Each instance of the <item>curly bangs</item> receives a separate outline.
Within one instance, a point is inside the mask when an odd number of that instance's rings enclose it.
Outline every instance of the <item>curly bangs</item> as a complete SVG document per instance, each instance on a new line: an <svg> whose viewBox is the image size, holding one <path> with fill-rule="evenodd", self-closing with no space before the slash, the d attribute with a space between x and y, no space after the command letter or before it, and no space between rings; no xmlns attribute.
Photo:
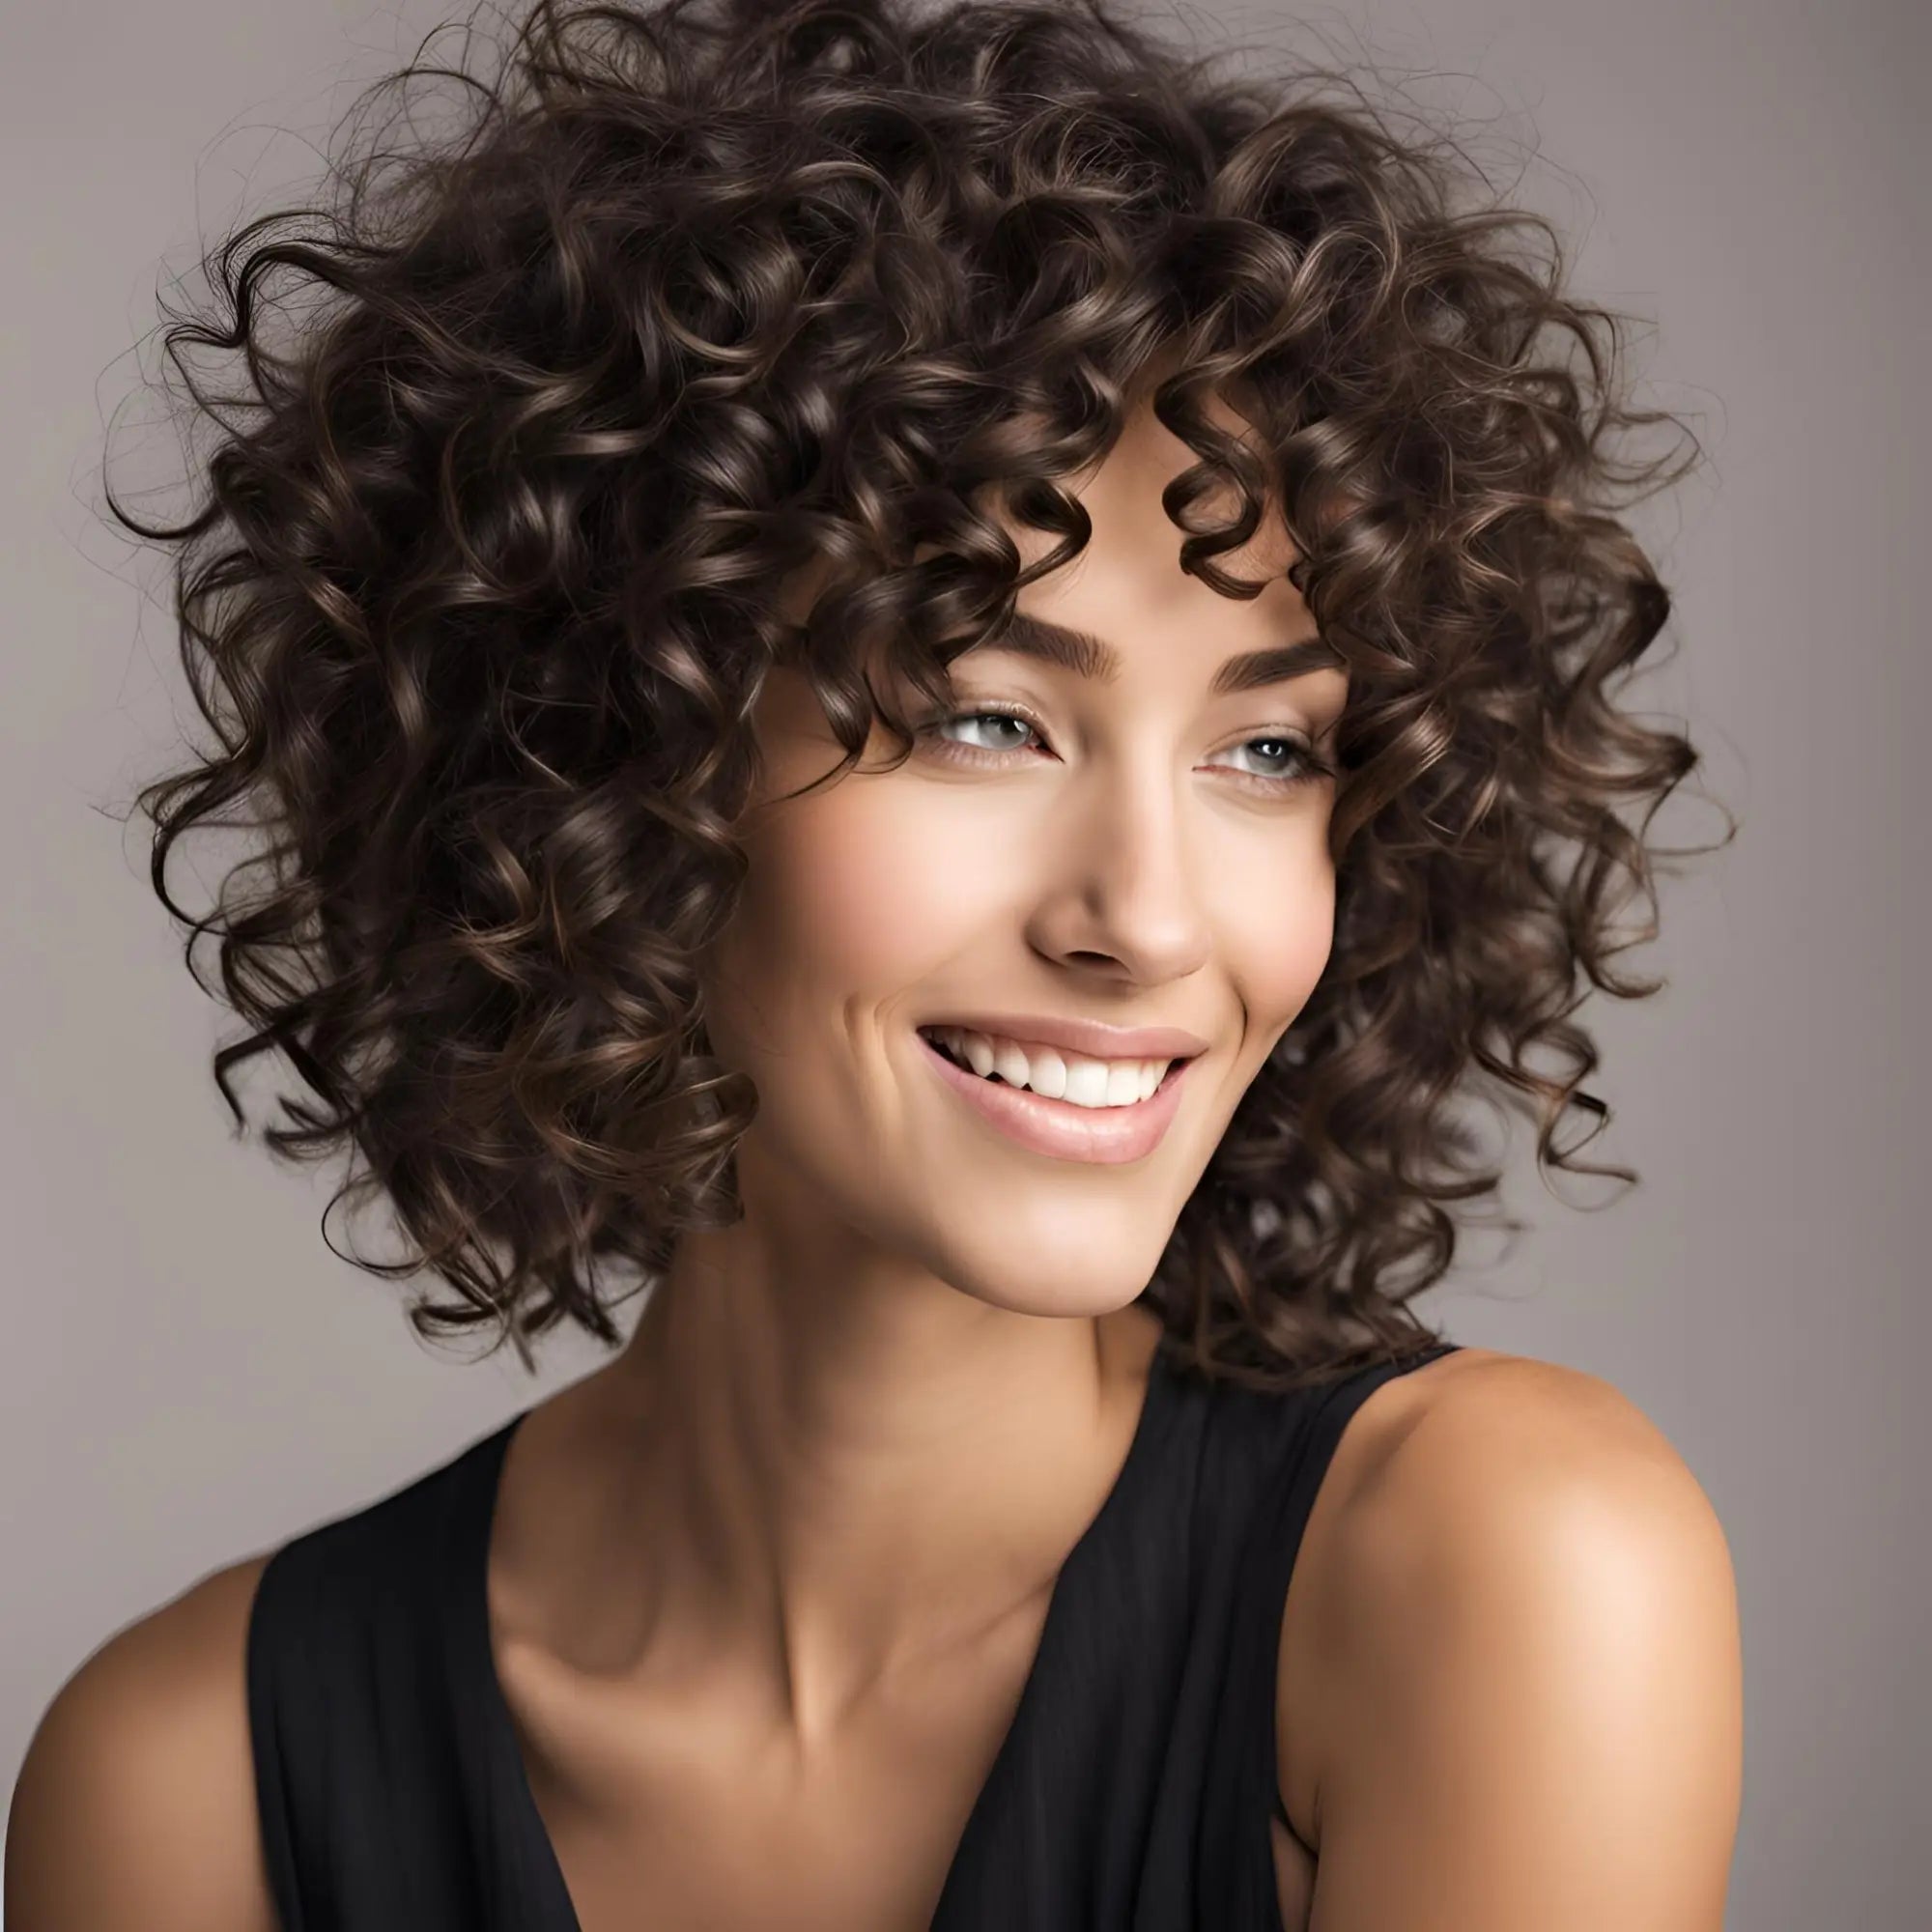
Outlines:
<svg viewBox="0 0 1932 1932"><path fill-rule="evenodd" d="M1350 678L1329 841L1336 865L1335 942L1321 983L1243 1096L1142 1296L1200 1373L1262 1388L1395 1358L1438 1339L1406 1304L1449 1269L1452 1207L1496 1191L1500 1174L1461 1117L1476 1094L1513 1103L1535 1120L1538 1164L1635 1179L1556 1144L1565 1116L1609 1111L1582 1086L1598 1064L1572 1013L1591 986L1626 999L1661 984L1619 980L1612 955L1656 932L1651 817L1699 755L1616 705L1612 687L1662 627L1670 599L1617 510L1695 462L1694 438L1662 412L1631 408L1621 378L1623 319L1564 294L1563 248L1545 218L1498 205L1449 137L1399 132L1353 82L1328 68L1222 77L1097 1L662 0L524 13L488 73L416 58L374 97L453 80L458 112L440 130L333 158L317 204L242 224L203 261L211 304L173 308L165 352L197 419L218 431L198 464L194 514L172 526L114 516L137 536L170 545L182 659L214 746L138 794L154 824L151 875L198 981L249 1030L213 1059L240 1133L236 1064L279 1048L307 1090L269 1146L284 1159L349 1154L332 1206L380 1193L412 1251L365 1269L441 1281L408 1310L420 1336L490 1325L533 1366L529 1342L561 1321L616 1346L611 1309L666 1272L682 1234L742 1213L733 1159L757 1105L750 1078L710 1054L696 970L746 874L733 828L758 781L751 710L775 664L802 669L855 760L875 726L911 732L866 671L880 648L924 696L944 696L948 665L1012 613L1015 592L1078 554L1091 532L1066 480L1098 462L1149 400L1197 460L1166 494L1183 565L1230 598L1259 590L1215 559L1280 517L1296 560L1289 574ZM200 915L180 906L165 882L175 841L200 825L264 834ZM1662 422L1691 444L1679 469L1627 455L1627 431ZM1060 541L1030 572L989 501ZM811 610L786 616L782 587L803 569L823 574ZM240 353L224 391L187 352ZM220 992L202 979L197 941L219 935ZM1611 920L1635 894L1651 918L1619 940ZM318 287L296 322L277 279ZM1226 400L1249 429L1230 435L1209 406Z"/></svg>

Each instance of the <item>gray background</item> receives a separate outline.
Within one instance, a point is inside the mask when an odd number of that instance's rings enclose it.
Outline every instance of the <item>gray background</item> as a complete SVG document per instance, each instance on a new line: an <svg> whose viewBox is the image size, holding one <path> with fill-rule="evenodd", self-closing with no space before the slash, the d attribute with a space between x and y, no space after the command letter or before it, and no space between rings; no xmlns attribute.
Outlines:
<svg viewBox="0 0 1932 1932"><path fill-rule="evenodd" d="M1918 1389L1932 1342L1904 1196L1924 1145L1906 1110L1928 1059L1913 973L1926 955L1922 759L1932 688L1906 548L1927 545L1925 364L1926 11L1907 0L1440 1L1310 13L1336 47L1368 46L1421 104L1468 116L1479 155L1576 240L1579 288L1652 324L1636 344L1646 399L1691 413L1711 464L1638 524L1676 597L1672 662L1638 686L1645 708L1688 720L1711 789L1744 820L1737 843L1663 886L1663 937L1631 961L1671 982L1648 1004L1590 1003L1615 1122L1590 1155L1637 1167L1641 1187L1539 1186L1520 1128L1508 1205L1533 1223L1513 1248L1478 1235L1451 1281L1421 1304L1458 1338L1575 1365L1615 1381L1666 1431L1715 1501L1735 1552L1744 1613L1747 1765L1730 1926L1908 1932L1932 1895L1926 1406ZM399 1484L595 1361L587 1346L559 1343L532 1386L510 1356L474 1367L417 1343L400 1316L403 1293L331 1256L317 1227L332 1177L289 1175L229 1134L207 1057L234 1029L190 984L121 810L187 714L155 558L133 556L99 521L98 477L110 415L118 487L175 474L175 436L140 388L156 277L191 270L197 242L302 179L356 82L395 64L440 10L282 0L99 0L14 11L0 76L5 181L0 395L7 821L4 1156L9 1345L0 1365L0 1770L9 1783L57 1685L109 1634L214 1568ZM1301 46L1286 9L1188 9L1193 31ZM1716 815L1682 797L1659 823L1667 843L1710 838ZM360 1252L386 1252L369 1217L349 1231Z"/></svg>

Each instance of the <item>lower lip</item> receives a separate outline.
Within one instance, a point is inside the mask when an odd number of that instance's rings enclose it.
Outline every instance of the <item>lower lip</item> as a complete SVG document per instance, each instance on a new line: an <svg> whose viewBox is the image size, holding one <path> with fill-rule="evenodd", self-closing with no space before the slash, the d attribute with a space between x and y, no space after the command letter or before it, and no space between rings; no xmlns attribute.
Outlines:
<svg viewBox="0 0 1932 1932"><path fill-rule="evenodd" d="M1101 1163L1124 1163L1144 1158L1159 1145L1178 1110L1181 1082L1192 1061L1174 1062L1156 1092L1144 1101L1119 1107L1086 1108L979 1076L955 1064L922 1035L915 1035L922 1051L952 1089L984 1119L1009 1138L1032 1151L1056 1157Z"/></svg>

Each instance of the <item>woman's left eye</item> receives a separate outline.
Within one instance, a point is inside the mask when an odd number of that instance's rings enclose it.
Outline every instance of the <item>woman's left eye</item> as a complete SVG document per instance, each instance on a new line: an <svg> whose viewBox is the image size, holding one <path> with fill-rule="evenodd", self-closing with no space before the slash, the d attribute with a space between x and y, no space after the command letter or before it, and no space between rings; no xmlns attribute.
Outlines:
<svg viewBox="0 0 1932 1932"><path fill-rule="evenodd" d="M1284 772L1243 772L1236 774L1259 788L1278 792L1299 787L1335 775L1334 767L1320 757L1309 743L1292 734L1283 732L1251 737L1233 749L1243 752L1253 747L1271 747L1270 756L1290 759L1293 768ZM942 755L956 757L961 753L980 753L982 758L999 758L1007 753L1027 749L1022 743L994 747L966 745L941 734L952 726L989 722L1038 735L1038 726L1025 714L998 709L981 708L951 714L921 726L921 736L933 738ZM969 756L961 762L978 762Z"/></svg>

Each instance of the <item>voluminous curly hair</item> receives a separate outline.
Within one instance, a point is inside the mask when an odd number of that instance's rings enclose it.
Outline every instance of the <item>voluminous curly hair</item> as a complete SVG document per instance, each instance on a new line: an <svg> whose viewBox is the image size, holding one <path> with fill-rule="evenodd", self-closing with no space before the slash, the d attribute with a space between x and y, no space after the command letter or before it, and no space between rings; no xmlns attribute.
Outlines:
<svg viewBox="0 0 1932 1932"><path fill-rule="evenodd" d="M638 7L541 4L524 15L493 75L416 61L377 91L452 77L467 111L448 129L331 165L327 205L258 216L204 258L217 311L168 308L167 357L217 437L191 518L133 531L171 544L184 663L218 747L147 787L154 888L195 943L218 932L222 992L252 1029L213 1065L241 1131L234 1064L279 1048L310 1091L265 1138L285 1158L351 1153L338 1202L381 1190L416 1252L373 1273L435 1273L456 1295L409 1309L420 1335L493 1322L518 1349L565 1319L614 1346L612 1264L638 1293L661 1280L681 1233L742 1213L732 1157L756 1094L709 1052L695 964L730 916L746 864L732 829L759 778L749 718L768 666L806 671L851 763L879 724L907 752L914 727L866 672L874 647L942 701L952 659L1006 623L1019 586L1079 554L1091 527L1063 480L1101 459L1143 398L1200 459L1166 494L1185 567L1230 597L1258 590L1214 562L1278 513L1297 553L1291 578L1350 676L1330 837L1337 870L1335 944L1320 985L1242 1099L1143 1294L1201 1372L1277 1388L1437 1340L1406 1304L1449 1268L1458 1232L1448 1208L1497 1187L1457 1106L1480 1089L1535 1111L1539 1162L1574 1166L1554 1137L1566 1112L1608 1113L1583 1087L1598 1053L1571 1015L1589 986L1632 998L1610 956L1657 929L1649 818L1698 759L1684 737L1639 724L1610 695L1664 625L1669 601L1616 500L1682 473L1627 456L1627 431L1674 418L1631 408L1619 381L1621 318L1563 294L1563 248L1545 218L1497 206L1451 138L1401 137L1355 85L1326 68L1233 82L1092 1L908 9L895 0L672 0ZM196 915L168 893L167 855L188 829L226 821L270 834ZM320 285L300 327L274 339L276 271ZM986 497L1061 541L1026 572ZM185 351L242 352L240 392L218 393ZM809 565L825 578L803 622L781 615L781 586ZM1611 918L1639 890L1653 917L1620 943ZM1252 427L1237 439L1208 417L1220 396Z"/></svg>

